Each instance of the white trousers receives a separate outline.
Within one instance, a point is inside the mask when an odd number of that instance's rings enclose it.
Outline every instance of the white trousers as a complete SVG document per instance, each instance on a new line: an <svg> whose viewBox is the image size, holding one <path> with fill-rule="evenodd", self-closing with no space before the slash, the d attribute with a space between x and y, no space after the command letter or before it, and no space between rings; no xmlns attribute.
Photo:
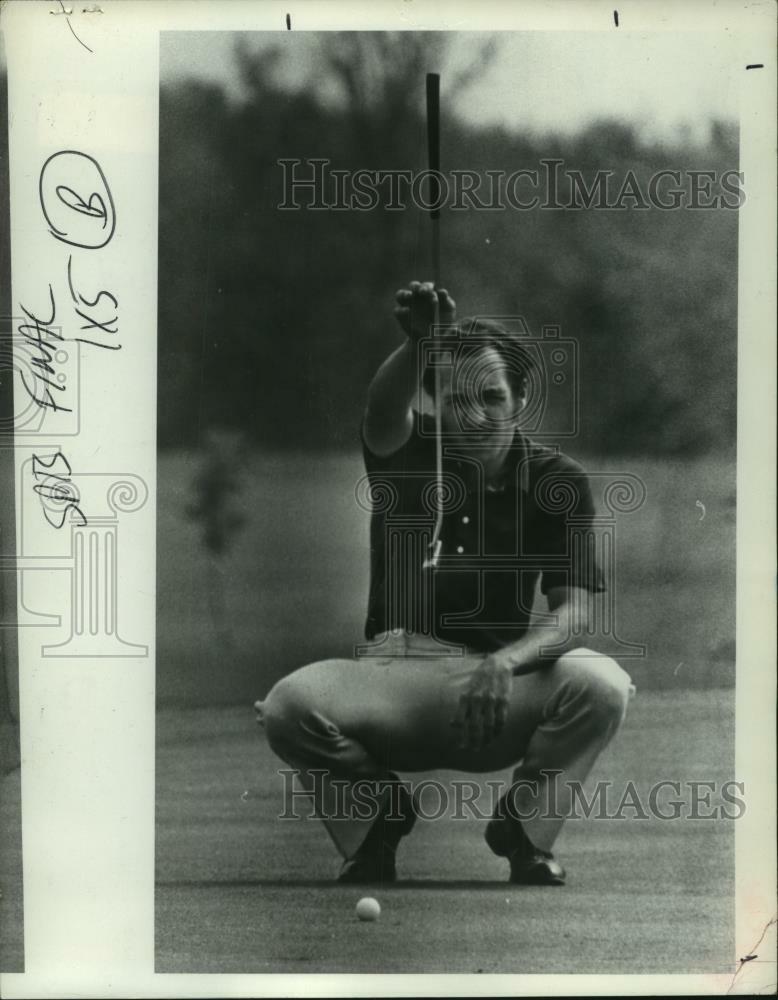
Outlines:
<svg viewBox="0 0 778 1000"><path fill-rule="evenodd" d="M472 652L464 656L430 656L430 638L391 634L383 644L381 656L325 660L307 665L280 680L255 708L273 751L292 768L299 770L300 784L316 798L315 805L342 856L350 859L363 841L371 821L353 816L335 819L335 781L341 781L338 813L343 814L343 780L376 779L391 771L416 772L442 769L474 773L494 772L511 767L524 831L538 848L550 850L562 827L570 799L569 782L583 783L598 756L619 729L634 687L627 673L614 660L587 649L575 649L535 672L513 678L506 724L497 739L478 751L460 748L461 732L450 725L467 682L486 654ZM554 780L554 807L549 814L549 780Z"/></svg>

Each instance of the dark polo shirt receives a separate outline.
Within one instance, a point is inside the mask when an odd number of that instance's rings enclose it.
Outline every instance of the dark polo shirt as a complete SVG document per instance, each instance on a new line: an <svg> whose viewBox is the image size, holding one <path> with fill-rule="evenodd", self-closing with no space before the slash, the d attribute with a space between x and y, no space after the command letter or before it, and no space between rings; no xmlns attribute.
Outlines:
<svg viewBox="0 0 778 1000"><path fill-rule="evenodd" d="M388 457L375 456L363 441L363 452L371 490L371 577L365 633L368 639L391 628L431 635L447 643L463 644L478 650L491 651L518 640L528 629L537 583L544 594L554 587L580 587L597 593L606 589L597 559L592 521L595 513L588 478L579 464L556 450L542 446L516 431L506 462L504 485L497 493L485 488L479 464L448 442L443 445L445 513L441 534L442 548L437 570L422 569L434 523L436 471L433 418L415 414L413 431L407 443Z"/></svg>

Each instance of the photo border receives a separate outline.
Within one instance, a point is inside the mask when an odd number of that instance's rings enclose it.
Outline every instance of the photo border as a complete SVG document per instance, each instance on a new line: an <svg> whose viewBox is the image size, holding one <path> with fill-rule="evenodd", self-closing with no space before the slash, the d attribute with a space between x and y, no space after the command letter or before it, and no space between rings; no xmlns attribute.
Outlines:
<svg viewBox="0 0 778 1000"><path fill-rule="evenodd" d="M2 976L3 995L162 996L403 995L558 995L713 994L747 982L775 983L775 967L768 962L735 963L752 952L775 913L775 672L774 597L775 507L775 107L774 4L650 3L620 5L617 27L612 3L462 4L344 3L182 4L104 0L101 12L51 10L53 4L12 0L1 11L9 74L13 303L27 302L51 280L62 281L63 246L41 224L35 190L39 166L51 152L88 147L109 178L121 226L101 259L83 273L101 287L108 280L121 305L125 345L120 358L92 355L81 375L85 401L74 451L82 473L142 479L149 500L136 511L117 514L124 560L117 607L123 633L148 655L98 655L100 664L42 657L41 627L19 628L26 973ZM736 772L748 789L748 812L737 825L737 937L732 976L338 976L154 974L154 520L156 496L156 263L158 144L158 32L172 29L285 31L288 13L294 30L455 30L709 31L737 34L741 53L741 168L746 176L747 201L740 210L739 257ZM42 573L24 596L37 611L68 613L68 585ZM16 473L21 484L29 446L19 440ZM41 439L46 449L71 447L56 431ZM31 514L29 494L22 492L16 528Z"/></svg>

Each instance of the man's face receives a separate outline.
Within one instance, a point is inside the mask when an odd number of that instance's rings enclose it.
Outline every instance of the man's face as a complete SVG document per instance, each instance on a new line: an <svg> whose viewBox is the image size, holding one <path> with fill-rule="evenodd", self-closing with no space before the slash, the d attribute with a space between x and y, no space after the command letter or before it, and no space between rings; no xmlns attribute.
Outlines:
<svg viewBox="0 0 778 1000"><path fill-rule="evenodd" d="M453 368L441 370L441 420L444 433L454 435L458 444L465 449L470 447L485 457L492 452L497 452L512 440L523 401L512 389L499 354L493 348L486 348L460 360Z"/></svg>

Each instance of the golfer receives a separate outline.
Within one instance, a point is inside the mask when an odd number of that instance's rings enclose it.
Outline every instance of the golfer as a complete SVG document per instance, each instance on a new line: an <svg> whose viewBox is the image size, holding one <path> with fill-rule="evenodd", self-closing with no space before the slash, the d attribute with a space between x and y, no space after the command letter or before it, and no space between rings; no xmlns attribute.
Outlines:
<svg viewBox="0 0 778 1000"><path fill-rule="evenodd" d="M561 886L566 874L551 852L572 802L572 786L581 784L623 720L633 685L619 664L585 646L593 594L605 588L592 543L593 502L586 475L578 464L555 449L539 446L521 431L522 417L538 375L523 339L493 320L457 320L452 296L428 283L413 282L398 292L395 314L406 340L382 364L370 384L362 429L363 452L373 500L371 519L371 575L365 640L352 659L331 659L307 665L280 680L255 708L273 751L295 771L344 859L339 881L359 883L395 880L397 847L417 819L418 803L396 772L446 771L484 773L512 768L512 777L485 825L487 847L508 861L511 883ZM439 559L428 565L436 511L442 508ZM532 615L537 587L548 606ZM364 789L373 787L375 808L367 808ZM439 406L440 440L430 409Z"/></svg>

